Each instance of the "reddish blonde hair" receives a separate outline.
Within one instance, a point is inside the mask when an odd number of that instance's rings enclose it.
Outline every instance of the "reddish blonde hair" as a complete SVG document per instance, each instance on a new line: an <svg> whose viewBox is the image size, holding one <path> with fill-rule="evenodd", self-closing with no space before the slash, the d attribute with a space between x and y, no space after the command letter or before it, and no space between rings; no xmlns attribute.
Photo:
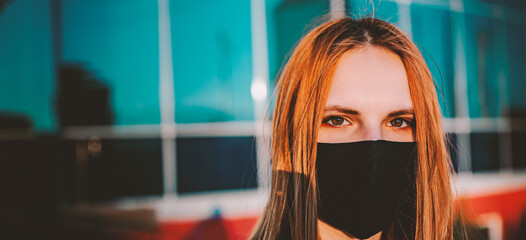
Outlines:
<svg viewBox="0 0 526 240"><path fill-rule="evenodd" d="M280 75L277 87L277 97L274 111L271 149L272 165L272 181L269 201L251 239L318 239L317 220L317 195L315 169L317 137L326 101L337 63L343 54L353 48L368 46L384 48L400 56L406 70L416 121L415 138L418 148L418 160L416 164L416 193L415 200L416 218L411 228L415 239L426 240L452 239L452 193L450 185L451 169L441 122L441 114L432 76L420 52L413 42L397 27L379 19L365 18L357 20L347 17L325 23L311 31L300 41ZM393 238L394 223L392 229L386 232L388 239Z"/></svg>

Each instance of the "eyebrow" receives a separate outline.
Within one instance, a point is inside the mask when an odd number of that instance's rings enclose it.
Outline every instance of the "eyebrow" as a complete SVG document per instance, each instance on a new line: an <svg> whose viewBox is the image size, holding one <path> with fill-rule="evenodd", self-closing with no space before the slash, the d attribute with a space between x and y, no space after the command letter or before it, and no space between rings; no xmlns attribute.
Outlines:
<svg viewBox="0 0 526 240"><path fill-rule="evenodd" d="M331 106L327 106L324 110L326 112L331 111L335 111L344 113L350 115L358 115L362 114L358 111L354 109L345 107L338 105L329 105ZM408 109L403 109L392 112L388 114L388 117L392 117L404 115L410 115L408 114L414 115L414 109L412 108L406 108Z"/></svg>
<svg viewBox="0 0 526 240"><path fill-rule="evenodd" d="M330 111L335 111L340 112L351 115L358 115L362 114L358 111L350 108L343 107L338 105L330 105L324 109L325 112Z"/></svg>
<svg viewBox="0 0 526 240"><path fill-rule="evenodd" d="M388 114L388 117L392 117L404 115L414 115L414 109L412 108L408 108L410 109L404 109L392 112Z"/></svg>

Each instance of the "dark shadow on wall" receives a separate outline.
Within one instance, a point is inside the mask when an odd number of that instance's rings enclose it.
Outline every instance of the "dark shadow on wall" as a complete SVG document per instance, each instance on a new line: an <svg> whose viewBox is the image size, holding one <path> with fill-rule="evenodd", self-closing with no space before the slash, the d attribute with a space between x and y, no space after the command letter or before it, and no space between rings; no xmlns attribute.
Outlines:
<svg viewBox="0 0 526 240"><path fill-rule="evenodd" d="M11 0L0 0L0 14L4 8L10 3L13 1Z"/></svg>
<svg viewBox="0 0 526 240"><path fill-rule="evenodd" d="M33 124L30 118L29 118L24 114L23 114L12 112L1 111L0 114L0 131L11 130L22 130L29 131L32 127Z"/></svg>
<svg viewBox="0 0 526 240"><path fill-rule="evenodd" d="M114 119L109 102L111 91L103 82L95 78L93 74L80 64L61 64L57 71L58 86L57 95L57 103L59 127L78 126L103 125L111 125Z"/></svg>

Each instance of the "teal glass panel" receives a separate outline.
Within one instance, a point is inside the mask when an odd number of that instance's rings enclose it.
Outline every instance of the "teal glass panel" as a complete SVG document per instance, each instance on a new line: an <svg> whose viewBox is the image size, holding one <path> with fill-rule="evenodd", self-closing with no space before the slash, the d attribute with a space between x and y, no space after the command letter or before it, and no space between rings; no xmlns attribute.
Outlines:
<svg viewBox="0 0 526 240"><path fill-rule="evenodd" d="M283 67L292 53L296 45L307 32L317 26L324 18L328 17L329 9L329 1L305 0L266 0L266 12L269 62L270 89L270 93L274 92L274 87L277 82L278 74L279 70ZM274 103L270 102L267 118L271 118L273 110Z"/></svg>
<svg viewBox="0 0 526 240"><path fill-rule="evenodd" d="M170 0L172 46L176 110L175 115L176 122L181 123L232 121L246 121L254 119L253 103L250 91L252 79L252 66L250 1L240 0L216 1L192 1Z"/></svg>
<svg viewBox="0 0 526 240"><path fill-rule="evenodd" d="M37 131L53 131L56 127L53 104L55 83L52 59L50 11L48 0L19 0L15 1L8 1L0 11L0 115L17 115L22 116L31 122L33 129Z"/></svg>
<svg viewBox="0 0 526 240"><path fill-rule="evenodd" d="M445 117L454 117L455 110L454 93L453 68L452 61L452 41L450 15L449 11L421 5L411 5L411 20L413 41L418 46L424 57L434 79L442 112Z"/></svg>
<svg viewBox="0 0 526 240"><path fill-rule="evenodd" d="M269 57L270 78L276 80L278 71L287 61L295 46L307 32L317 26L321 19L329 13L329 8L328 1L302 0L293 1L291 0L266 0L267 22Z"/></svg>
<svg viewBox="0 0 526 240"><path fill-rule="evenodd" d="M393 24L399 25L400 19L405 20L409 20L409 16L400 16L398 4L394 1L374 0L369 1L357 0L346 0L348 11L351 17L355 18L370 17L378 18Z"/></svg>
<svg viewBox="0 0 526 240"><path fill-rule="evenodd" d="M62 61L69 64L78 64L92 75L95 81L108 86L110 107L114 118L113 123L117 125L150 124L156 124L160 122L159 98L159 67L158 10L157 1L139 0L116 1L98 0L85 1L81 0L62 1Z"/></svg>
<svg viewBox="0 0 526 240"><path fill-rule="evenodd" d="M508 58L509 86L510 110L512 117L518 116L516 117L526 118L526 44L526 20L523 25L512 23L508 23L506 26L506 42Z"/></svg>
<svg viewBox="0 0 526 240"><path fill-rule="evenodd" d="M499 92L501 88L499 81L500 62L505 61L498 53L498 38L503 36L496 34L495 21L497 20L466 14L466 32L465 47L467 74L467 81L469 113L470 117L496 117L501 115Z"/></svg>

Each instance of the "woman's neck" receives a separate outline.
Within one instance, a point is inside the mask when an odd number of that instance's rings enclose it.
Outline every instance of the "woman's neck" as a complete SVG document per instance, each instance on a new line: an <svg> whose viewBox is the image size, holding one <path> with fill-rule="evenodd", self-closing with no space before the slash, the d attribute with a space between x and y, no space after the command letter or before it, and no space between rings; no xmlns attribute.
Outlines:
<svg viewBox="0 0 526 240"><path fill-rule="evenodd" d="M319 235L321 239L319 240L355 240L358 238L356 238L349 236L340 230L337 229L320 220L318 220L318 227ZM380 240L381 238L381 233L383 232L380 232L375 235L365 240Z"/></svg>

